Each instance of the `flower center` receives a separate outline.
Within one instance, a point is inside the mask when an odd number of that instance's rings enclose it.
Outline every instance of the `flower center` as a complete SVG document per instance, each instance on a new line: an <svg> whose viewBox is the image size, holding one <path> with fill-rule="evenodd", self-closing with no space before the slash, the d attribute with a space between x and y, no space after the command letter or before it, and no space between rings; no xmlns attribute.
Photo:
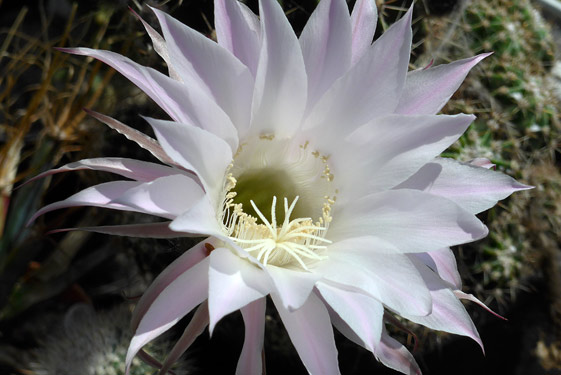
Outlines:
<svg viewBox="0 0 561 375"><path fill-rule="evenodd" d="M306 145L295 147L288 141L273 142L271 138L261 139L243 146L236 156L228 174L224 188L224 199L221 219L225 233L239 246L252 255L264 265L301 268L308 270L311 263L328 258L326 254L327 245L332 242L325 238L331 219L331 208L335 201L335 197L329 197L333 177L327 165L327 158L320 157L318 153L309 152ZM283 201L283 209L277 211L277 196Z"/></svg>

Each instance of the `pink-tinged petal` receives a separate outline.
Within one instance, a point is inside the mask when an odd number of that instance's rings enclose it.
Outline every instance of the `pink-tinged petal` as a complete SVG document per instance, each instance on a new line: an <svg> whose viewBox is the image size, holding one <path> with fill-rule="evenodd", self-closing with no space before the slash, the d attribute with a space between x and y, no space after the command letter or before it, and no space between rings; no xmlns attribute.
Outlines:
<svg viewBox="0 0 561 375"><path fill-rule="evenodd" d="M300 42L308 79L308 107L313 106L332 84L348 70L351 60L351 26L347 4L342 0L324 0L319 3L308 21L300 36Z"/></svg>
<svg viewBox="0 0 561 375"><path fill-rule="evenodd" d="M119 197L131 189L145 183L134 181L114 181L93 186L83 190L75 194L64 200L52 203L42 208L34 214L28 222L28 225L40 216L51 211L64 208L80 206L89 206L131 211L144 212L119 203L113 203L113 200Z"/></svg>
<svg viewBox="0 0 561 375"><path fill-rule="evenodd" d="M342 334L348 339L358 345L368 350L367 346L356 334L342 318L326 303L324 304L328 311L331 321L332 325ZM322 298L320 294L319 297ZM318 291L316 294L320 292Z"/></svg>
<svg viewBox="0 0 561 375"><path fill-rule="evenodd" d="M179 82L161 73L154 69L142 66L123 56L110 51L95 50L86 48L73 48L71 49L59 49L65 52L97 58L109 65L129 79L150 97L175 121L192 124L205 129L227 140L234 150L237 149L237 133L229 118L213 99L195 82Z"/></svg>
<svg viewBox="0 0 561 375"><path fill-rule="evenodd" d="M132 207L136 211L148 213L154 215L172 219L185 212L198 202L205 194L200 185L191 178L187 176L178 174L169 176L161 177L153 181L141 184L128 190L112 200L112 204L121 204L128 207Z"/></svg>
<svg viewBox="0 0 561 375"><path fill-rule="evenodd" d="M199 234L202 236L213 236L229 242L228 238L225 234L218 220L215 207L206 195L197 203L186 212L182 214L173 220L170 225L170 229L178 232L194 234Z"/></svg>
<svg viewBox="0 0 561 375"><path fill-rule="evenodd" d="M432 299L432 309L431 313L425 316L415 316L415 314L400 313L401 316L416 323L421 324L429 328L469 337L478 343L483 351L483 345L477 330L465 308L450 288L431 270L423 264L420 264L418 268L422 276L430 291ZM411 260L418 262L414 259Z"/></svg>
<svg viewBox="0 0 561 375"><path fill-rule="evenodd" d="M260 50L260 25L258 17L254 14L242 3L236 0L215 0L214 4L215 26L218 43L229 51L248 67L253 76L256 76Z"/></svg>
<svg viewBox="0 0 561 375"><path fill-rule="evenodd" d="M479 62L491 54L485 53L467 59L456 61L452 63L433 67L426 69L421 69L409 72L406 81L402 96L396 109L396 113L405 114L426 114L430 115L435 114L443 107L464 80L471 69Z"/></svg>
<svg viewBox="0 0 561 375"><path fill-rule="evenodd" d="M373 353L378 360L388 367L409 375L421 375L421 372L414 358L408 350L400 343L388 335L383 324L381 338L375 347ZM329 311L332 323L343 335L356 344L369 350L366 344L356 334L343 319L328 306Z"/></svg>
<svg viewBox="0 0 561 375"><path fill-rule="evenodd" d="M166 63L168 68L169 76L176 80L181 81L181 78L170 63L170 59L166 42L162 36L150 25L139 15L131 8L129 8L134 15L138 18L143 25L146 31L151 39L154 49L158 54Z"/></svg>
<svg viewBox="0 0 561 375"><path fill-rule="evenodd" d="M374 0L357 0L354 6L351 14L352 32L352 64L354 65L366 52L372 43L375 32L378 19L377 18L377 8Z"/></svg>
<svg viewBox="0 0 561 375"><path fill-rule="evenodd" d="M306 128L321 127L327 138L337 137L341 140L342 134L347 134L358 127L377 117L393 113L397 105L404 85L410 53L412 33L411 28L411 21L412 11L410 10L405 16L389 28L368 50L364 56L343 76L337 80L318 102L306 120ZM336 131L336 135L331 134Z"/></svg>
<svg viewBox="0 0 561 375"><path fill-rule="evenodd" d="M443 248L426 253L417 253L413 255L439 275L443 280L451 284L456 289L460 289L462 285L461 278L457 268L457 263L454 254L450 248Z"/></svg>
<svg viewBox="0 0 561 375"><path fill-rule="evenodd" d="M337 355L332 328L328 311L320 299L313 293L311 293L305 304L298 309L293 311L286 309L283 304L278 295L271 294L272 299L294 346L307 370L311 374L323 374L327 375L340 374L338 366Z"/></svg>
<svg viewBox="0 0 561 375"><path fill-rule="evenodd" d="M188 349L198 336L200 336L209 323L208 305L204 301L197 309L183 333L172 349L168 354L160 370L159 375L165 375L173 365L183 354Z"/></svg>
<svg viewBox="0 0 561 375"><path fill-rule="evenodd" d="M265 322L266 298L261 298L241 308L241 311L245 326L245 332L243 348L238 361L236 371L236 375L255 374L260 374L264 373L263 360L263 350Z"/></svg>
<svg viewBox="0 0 561 375"><path fill-rule="evenodd" d="M128 374L133 359L137 353L143 346L163 333L174 325L194 308L205 300L208 296L208 271L209 261L207 257L178 276L167 285L156 297L142 316L135 333L131 341L126 358L126 374Z"/></svg>
<svg viewBox="0 0 561 375"><path fill-rule="evenodd" d="M386 366L407 375L421 375L421 371L412 354L407 349L407 348L387 334L385 327L384 327L381 340L378 346L374 352L375 357Z"/></svg>
<svg viewBox="0 0 561 375"><path fill-rule="evenodd" d="M65 48L60 50L64 52L80 55L93 57L109 65L129 79L156 102L159 106L175 120L183 122L191 122L191 116L185 113L183 100L187 97L187 91L184 86L180 83L151 68L145 67L138 64L126 57L111 51L96 50L87 48Z"/></svg>
<svg viewBox="0 0 561 375"><path fill-rule="evenodd" d="M376 246L376 242L360 241L349 239L330 245L328 249L329 259L318 264L314 271L322 275L323 279L338 284L347 289L366 293L375 298L386 306L399 313L408 312L418 315L425 315L430 313L432 304L430 294L418 270L406 255L384 251L379 253L374 250Z"/></svg>
<svg viewBox="0 0 561 375"><path fill-rule="evenodd" d="M164 163L170 165L175 165L175 163L165 152L156 140L108 116L92 111L88 109L84 109L89 115L104 123L121 134L122 134L128 139L136 143L142 148L147 150L159 160Z"/></svg>
<svg viewBox="0 0 561 375"><path fill-rule="evenodd" d="M520 183L508 175L485 168L458 162L452 159L444 158L436 158L435 160L422 167L418 172L396 188L417 189L452 200L467 210L473 213L478 213L493 207L497 202L517 191L533 188Z"/></svg>
<svg viewBox="0 0 561 375"><path fill-rule="evenodd" d="M256 300L260 299L269 294L271 288L270 283L270 278L264 270L255 266L247 260L241 258L225 248L217 248L211 252L210 256L209 279L209 297L208 301L209 307L209 331L211 335L216 323L226 315L238 310Z"/></svg>
<svg viewBox="0 0 561 375"><path fill-rule="evenodd" d="M374 349L373 353L376 358L386 366L402 373L410 375L421 375L421 372L412 354L400 343L387 334L385 326L383 324L381 338ZM330 311L331 320L334 326L346 337L358 345L370 350L366 345L355 333L344 320L339 317L334 311Z"/></svg>
<svg viewBox="0 0 561 375"><path fill-rule="evenodd" d="M70 163L58 168L46 171L26 181L25 184L55 174L68 171L87 170L95 170L109 172L118 174L124 177L143 182L151 181L160 177L167 176L175 174L182 173L176 169L162 165L133 159L112 157L100 158L84 159L76 162Z"/></svg>
<svg viewBox="0 0 561 375"><path fill-rule="evenodd" d="M235 127L241 130L245 130L250 122L252 94L254 80L248 68L234 56L225 49L207 37L185 25L163 12L152 7L160 23L167 45L171 65L181 77L184 84L188 86L196 85L204 90L220 107L228 115Z"/></svg>
<svg viewBox="0 0 561 375"><path fill-rule="evenodd" d="M489 159L485 158L477 158L470 160L468 163L475 166L484 168L489 169L495 169L496 165L492 163Z"/></svg>
<svg viewBox="0 0 561 375"><path fill-rule="evenodd" d="M460 137L474 119L473 115L460 114L449 116L414 116L392 115L377 119L359 128L348 137L349 143L343 143L334 136L331 144L339 143L337 157L333 159L333 173L336 179L348 183L352 198L370 192L386 190L403 182L418 171L422 166L431 161ZM350 153L345 147L352 147L354 152ZM352 168L347 167L352 164Z"/></svg>
<svg viewBox="0 0 561 375"><path fill-rule="evenodd" d="M208 255L208 251L204 244L208 243L214 246L215 242L211 239L207 239L200 242L190 249L185 252L162 271L145 291L136 306L131 319L131 327L133 331L137 328L140 321L154 301L169 284L192 267L202 261Z"/></svg>
<svg viewBox="0 0 561 375"><path fill-rule="evenodd" d="M342 289L323 282L317 283L317 288L325 302L339 315L361 340L365 343L368 350L374 351L380 340L382 331L384 310L383 305L375 299L364 294Z"/></svg>
<svg viewBox="0 0 561 375"><path fill-rule="evenodd" d="M160 362L149 354L143 350L142 349L138 352L137 357L140 359L146 364L156 369L160 369L162 366L161 362Z"/></svg>
<svg viewBox="0 0 561 375"><path fill-rule="evenodd" d="M315 284L320 278L321 276L317 274L298 270L292 270L285 268L268 265L267 270L270 275L278 296L284 307L290 311L301 308L300 307L305 303L313 289Z"/></svg>
<svg viewBox="0 0 561 375"><path fill-rule="evenodd" d="M262 33L263 40L255 82L253 101L252 134L274 134L279 137L290 137L300 127L304 110L306 105L307 89L307 78L301 49L298 41L279 3L275 0L264 0L259 2Z"/></svg>
<svg viewBox="0 0 561 375"><path fill-rule="evenodd" d="M187 169L194 171L201 180L207 193L214 199L218 199L217 194L222 190L224 177L226 169L232 161L232 150L224 140L205 130L191 125L156 119L146 117L146 119L153 128L158 140L166 152L173 160Z"/></svg>
<svg viewBox="0 0 561 375"><path fill-rule="evenodd" d="M459 290L454 290L453 292L456 297L460 299L463 299L468 300L477 304L490 313L498 318L502 319L503 320L508 320L495 312L488 307L481 301L474 296L475 295L465 293Z"/></svg>
<svg viewBox="0 0 561 375"><path fill-rule="evenodd" d="M163 239L167 238L190 237L190 236L173 231L169 227L170 221L165 222L161 222L145 224L137 224L123 225L107 226L85 227L72 228L58 229L50 231L48 234L79 230L77 231L84 231L121 236L128 236L140 238L159 238Z"/></svg>
<svg viewBox="0 0 561 375"><path fill-rule="evenodd" d="M388 242L404 253L428 252L442 248L474 241L484 237L489 233L486 226L474 215L452 201L444 198L414 190L391 190L364 197L348 203L333 213L333 221L329 227L328 238L335 242L350 237L372 236Z"/></svg>

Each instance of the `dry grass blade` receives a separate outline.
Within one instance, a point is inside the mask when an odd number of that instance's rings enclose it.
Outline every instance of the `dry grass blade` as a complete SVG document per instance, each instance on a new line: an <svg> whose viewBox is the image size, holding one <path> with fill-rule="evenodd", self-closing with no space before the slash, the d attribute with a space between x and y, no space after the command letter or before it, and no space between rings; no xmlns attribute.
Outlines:
<svg viewBox="0 0 561 375"><path fill-rule="evenodd" d="M28 218L41 204L41 200L48 183L48 179L25 186L13 192L14 184L56 164L65 153L85 148L82 122L86 114L81 110L84 106L97 108L115 70L105 68L101 62L93 62L89 59L76 59L54 48L80 44L98 48L105 39L113 9L105 9L78 17L78 6L76 2L69 11L63 30L57 38L49 36L51 22L45 10L39 6L41 33L39 37L26 33L26 8L22 9L9 29L0 31L0 35L5 34L0 50L0 138L0 307L6 302L17 279L25 272L31 259L35 257L39 249L30 245L33 234L25 225ZM131 41L125 36L113 39L122 42L123 50L129 49Z"/></svg>

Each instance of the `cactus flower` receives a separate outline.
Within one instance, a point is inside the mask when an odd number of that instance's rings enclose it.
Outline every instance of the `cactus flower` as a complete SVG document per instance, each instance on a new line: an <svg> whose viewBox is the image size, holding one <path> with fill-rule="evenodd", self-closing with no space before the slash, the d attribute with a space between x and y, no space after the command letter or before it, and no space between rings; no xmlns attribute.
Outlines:
<svg viewBox="0 0 561 375"><path fill-rule="evenodd" d="M144 118L154 130L156 140L100 113L89 113L151 152L160 163L114 157L87 159L64 166L45 174L81 169L108 171L129 179L99 184L41 209L34 217L55 209L74 206L93 206L146 213L163 219L157 223L81 228L109 234L160 238L199 236L204 239L181 255L157 277L138 302L132 321L134 333L127 355L127 370L136 355L147 357L141 348L170 328L191 311L196 311L183 335L160 366L163 374L207 326L211 333L221 318L240 309L245 325L245 340L236 370L238 374L261 374L266 298L270 296L306 369L313 374L339 374L333 327L354 342L368 349L382 364L407 374L421 373L408 348L388 335L385 325L393 314L434 329L470 337L482 346L476 328L459 299L476 299L461 292L461 282L450 247L484 238L489 230L475 215L516 191L528 188L505 175L485 167L488 163L464 163L438 156L471 125L473 114L437 115L471 69L488 54L420 70L408 71L412 37L412 9L372 43L378 15L373 0L358 0L350 13L345 0L321 0L298 38L276 0L259 0L259 17L237 0L214 0L217 43L155 8L163 36L141 19L170 74L166 75L113 52L83 48L64 49L70 53L97 58L116 69L140 88L169 115L169 119Z"/></svg>

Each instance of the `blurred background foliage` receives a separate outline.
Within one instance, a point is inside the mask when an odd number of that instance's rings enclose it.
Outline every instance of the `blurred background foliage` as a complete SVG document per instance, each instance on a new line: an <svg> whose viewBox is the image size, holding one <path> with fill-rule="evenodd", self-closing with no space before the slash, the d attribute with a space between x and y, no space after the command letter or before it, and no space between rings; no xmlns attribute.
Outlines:
<svg viewBox="0 0 561 375"><path fill-rule="evenodd" d="M110 237L83 232L47 233L59 228L136 222L149 219L134 214L85 208L55 211L27 227L27 219L41 206L113 177L92 171L59 175L21 186L22 182L46 169L86 157L121 156L149 159L149 155L85 115L84 107L105 113L145 132L150 131L138 115L165 116L133 85L96 60L60 53L55 47L83 46L113 50L165 72L165 65L157 58L140 23L128 9L128 5L154 26L158 24L146 5L157 6L213 39L213 5L211 0L123 1L75 2L59 0L0 2L0 286L0 374L123 374L124 354L130 338L126 321L136 298L163 268L190 246L190 242ZM476 66L442 113L475 113L478 120L444 155L465 161L478 157L488 157L498 169L537 188L518 193L480 216L491 227L489 238L455 249L466 292L473 293L510 321L501 321L476 306L467 305L486 344L486 358L475 344L467 339L431 331L401 321L403 330L394 332L414 353L425 373L561 374L561 254L559 248L561 227L560 128L561 65L556 51L560 41L554 20L546 20L530 0L416 0L411 70L491 51L495 53ZM243 324L238 314L233 314L218 326L212 339L202 334L175 373L232 373L243 341ZM269 374L306 373L273 308L267 315L266 351ZM396 373L377 364L371 354L337 336L342 373ZM411 5L411 0L376 0L379 11L378 36ZM296 31L300 31L316 5L316 0L284 0L280 1ZM147 351L159 354L182 332L181 324ZM154 370L138 363L135 374L152 374ZM257 0L245 2L257 12Z"/></svg>

